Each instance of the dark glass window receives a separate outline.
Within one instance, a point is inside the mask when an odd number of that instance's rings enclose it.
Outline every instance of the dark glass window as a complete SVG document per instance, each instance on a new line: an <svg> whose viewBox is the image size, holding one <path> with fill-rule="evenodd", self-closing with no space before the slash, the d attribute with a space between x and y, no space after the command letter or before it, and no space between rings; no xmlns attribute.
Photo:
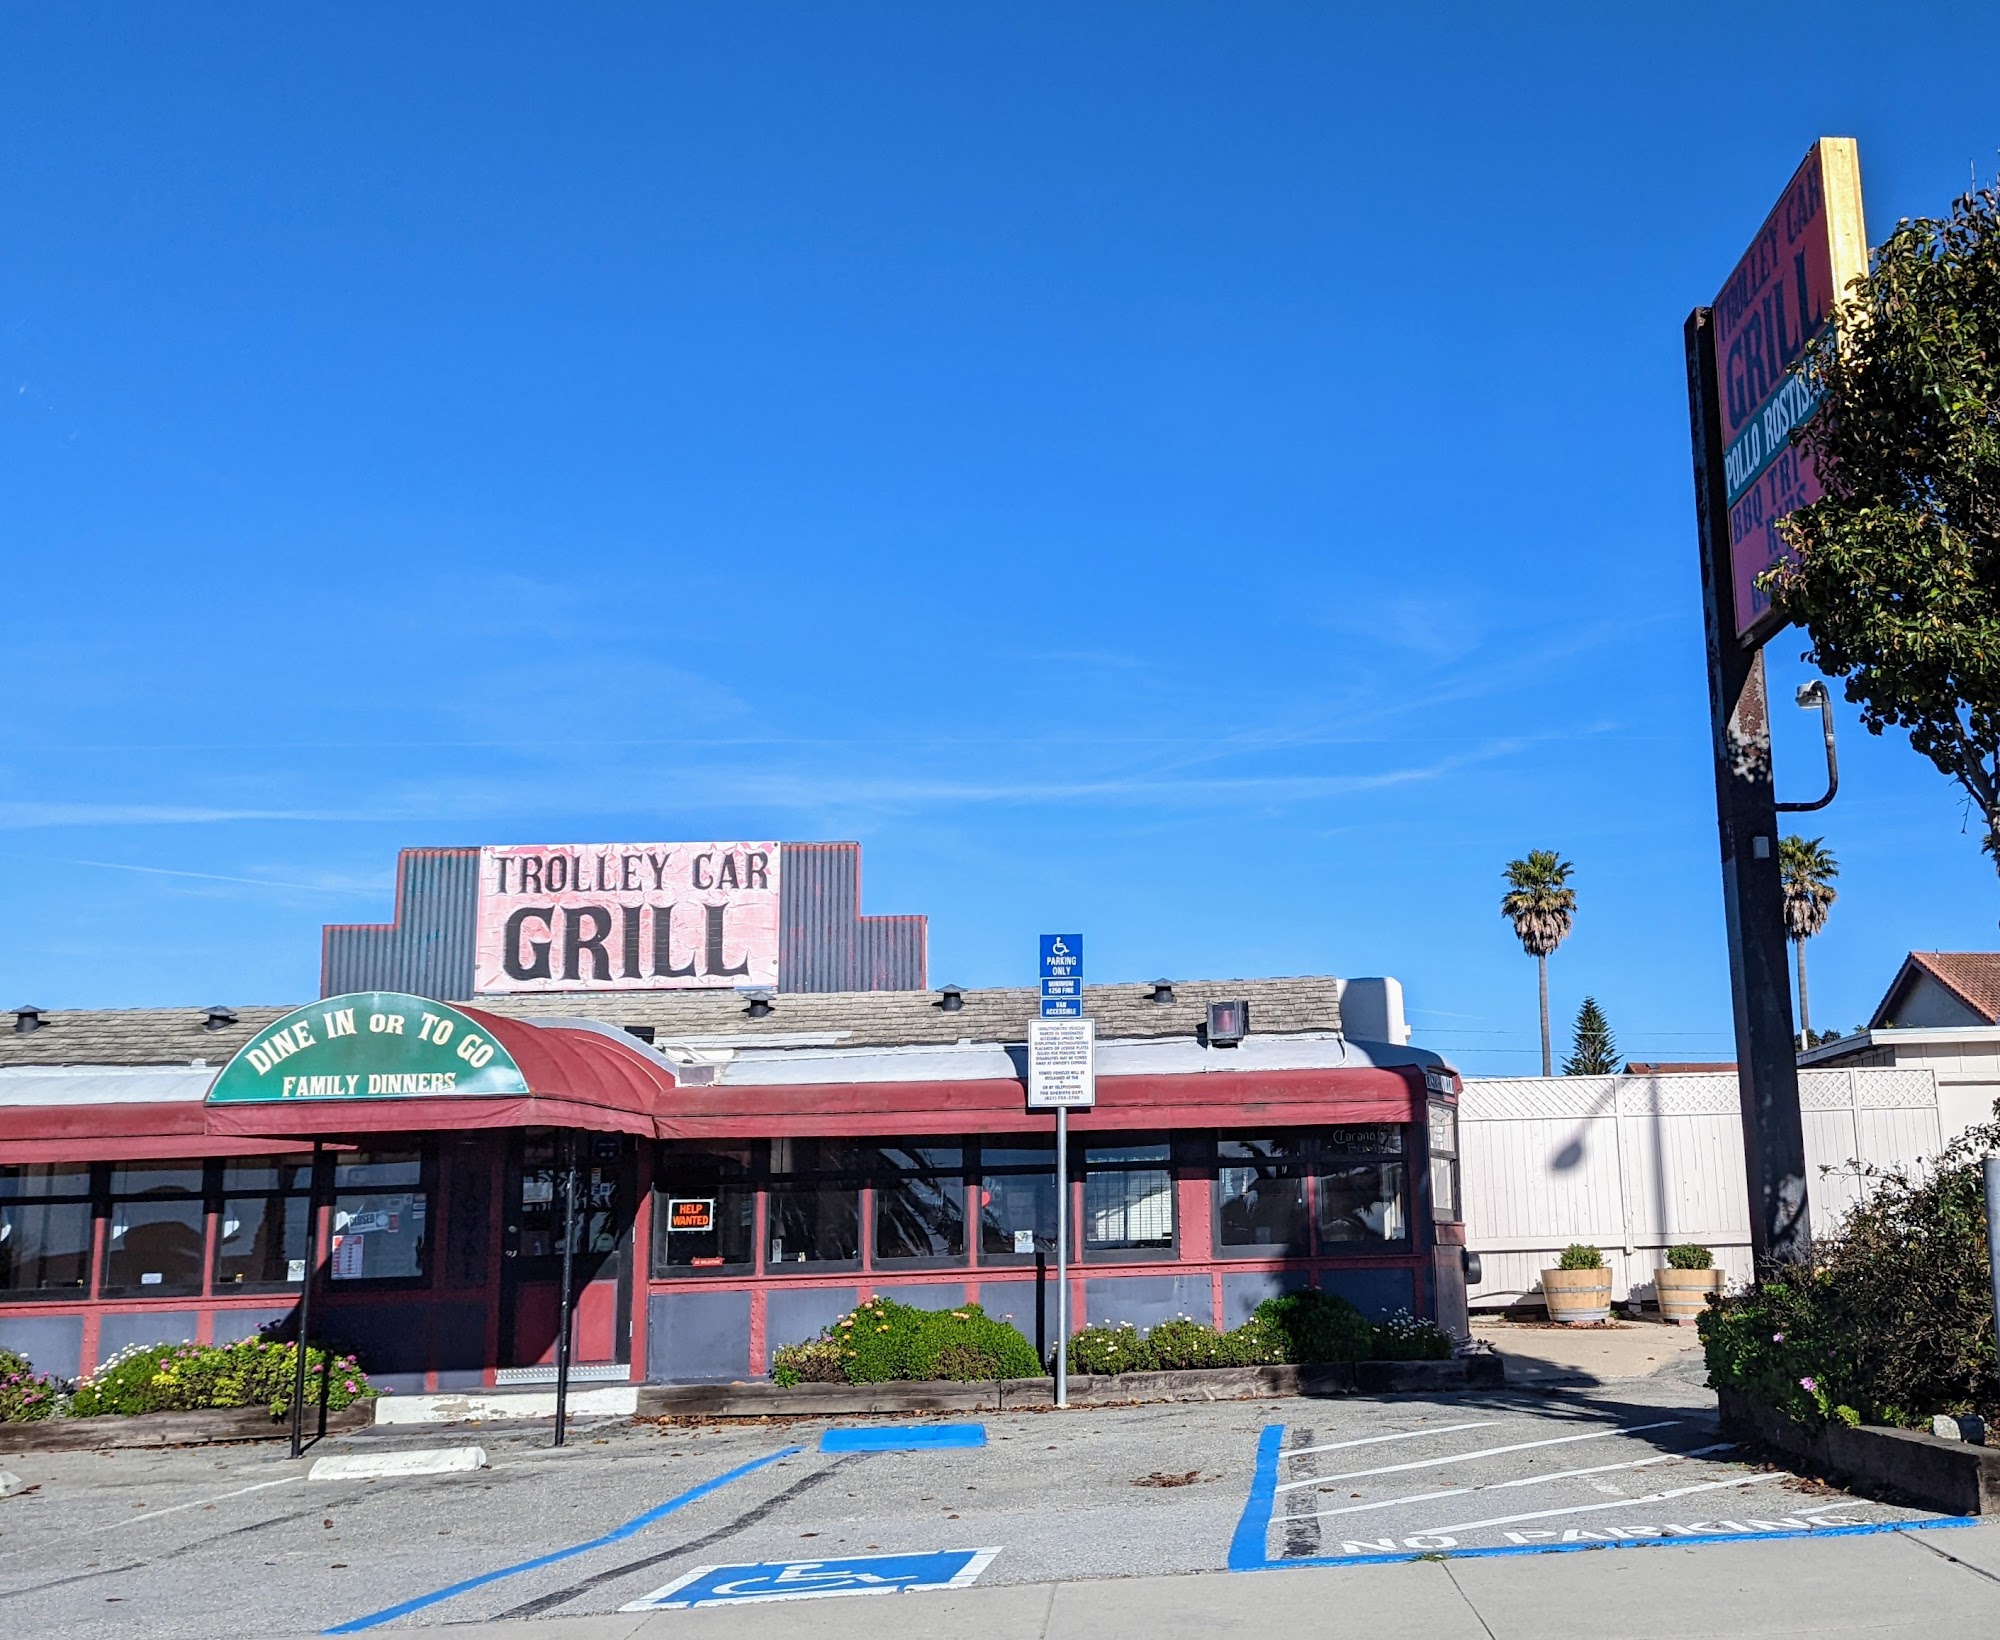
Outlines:
<svg viewBox="0 0 2000 1640"><path fill-rule="evenodd" d="M88 1164L30 1164L0 1168L0 1294L16 1297L45 1292L77 1294L88 1290L92 1229L91 1178Z"/></svg>
<svg viewBox="0 0 2000 1640"><path fill-rule="evenodd" d="M333 1228L329 1273L335 1281L420 1279L428 1272L430 1206L423 1155L418 1149L346 1152L337 1156L334 1169Z"/></svg>
<svg viewBox="0 0 2000 1640"><path fill-rule="evenodd" d="M885 1261L962 1261L965 1257L965 1151L960 1145L920 1142L903 1145L875 1145L871 1170L874 1193L874 1258Z"/></svg>
<svg viewBox="0 0 2000 1640"><path fill-rule="evenodd" d="M1307 1134L1287 1133L1257 1137L1224 1137L1218 1142L1218 1216L1220 1244L1226 1248L1254 1248L1271 1252L1302 1255L1309 1251L1309 1220L1305 1182L1310 1169Z"/></svg>
<svg viewBox="0 0 2000 1640"><path fill-rule="evenodd" d="M662 1146L657 1165L654 1217L654 1267L659 1274L748 1269L754 1261L755 1187L752 1146L683 1142Z"/></svg>
<svg viewBox="0 0 2000 1640"><path fill-rule="evenodd" d="M305 1278L307 1225L310 1203L312 1158L307 1155L224 1162L222 1166L222 1197L215 1258L216 1287L301 1286Z"/></svg>
<svg viewBox="0 0 2000 1640"><path fill-rule="evenodd" d="M1138 1140L1087 1144L1083 1148L1084 1199L1082 1240L1086 1250L1113 1251L1171 1249L1175 1244L1174 1187L1169 1143Z"/></svg>
<svg viewBox="0 0 2000 1640"><path fill-rule="evenodd" d="M1055 1155L1053 1138L1021 1135L983 1140L979 1153L980 1246L982 1262L1029 1261L1038 1251L1045 1254L1054 1252L1056 1224Z"/></svg>
<svg viewBox="0 0 2000 1640"><path fill-rule="evenodd" d="M854 1141L818 1139L781 1139L770 1141L771 1182L767 1210L767 1267L774 1272L792 1267L859 1262L861 1161Z"/></svg>
<svg viewBox="0 0 2000 1640"><path fill-rule="evenodd" d="M1322 1251L1333 1252L1407 1243L1410 1237L1407 1169L1403 1159L1404 1137L1401 1127L1386 1124L1338 1127L1321 1130L1317 1140L1316 1189L1318 1197L1318 1231Z"/></svg>
<svg viewBox="0 0 2000 1640"><path fill-rule="evenodd" d="M561 1261L563 1228L569 1219L562 1190L573 1156L556 1129L527 1129L523 1136L511 1225L516 1229L515 1256L527 1261ZM620 1139L608 1135L576 1135L573 1159L579 1185L574 1250L579 1257L601 1258L617 1251L623 1221L618 1198Z"/></svg>
<svg viewBox="0 0 2000 1640"><path fill-rule="evenodd" d="M1456 1106L1434 1101L1429 1108L1430 1175L1433 1217L1437 1220L1456 1221L1462 1217L1459 1187L1458 1135L1458 1112Z"/></svg>
<svg viewBox="0 0 2000 1640"><path fill-rule="evenodd" d="M104 1291L143 1296L200 1294L203 1284L205 1212L203 1165L199 1162L121 1163L110 1168L109 1210L104 1277Z"/></svg>

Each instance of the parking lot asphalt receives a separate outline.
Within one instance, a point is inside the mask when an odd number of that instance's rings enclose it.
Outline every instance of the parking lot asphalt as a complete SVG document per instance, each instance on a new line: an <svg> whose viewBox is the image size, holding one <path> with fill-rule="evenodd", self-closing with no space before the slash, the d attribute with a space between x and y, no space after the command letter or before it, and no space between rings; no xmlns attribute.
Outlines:
<svg viewBox="0 0 2000 1640"><path fill-rule="evenodd" d="M696 1593L770 1587L797 1596L890 1585L891 1568L931 1554L981 1588L1444 1557L1504 1556L1599 1547L1805 1539L1921 1526L1937 1517L1861 1500L1753 1464L1722 1442L1708 1393L1667 1376L1548 1395L1352 1398L1022 1412L983 1418L983 1444L903 1451L820 1451L823 1420L721 1425L614 1424L580 1429L562 1452L549 1449L546 1429L397 1432L396 1448L479 1442L492 1467L469 1474L326 1482L271 1448L49 1455L8 1461L31 1490L0 1500L0 1626L19 1634L189 1636L355 1632L509 1619L552 1619L617 1613L709 1567L790 1566L790 1571L696 1577ZM329 1442L320 1453L382 1450L379 1434ZM854 1556L881 1573L839 1571Z"/></svg>

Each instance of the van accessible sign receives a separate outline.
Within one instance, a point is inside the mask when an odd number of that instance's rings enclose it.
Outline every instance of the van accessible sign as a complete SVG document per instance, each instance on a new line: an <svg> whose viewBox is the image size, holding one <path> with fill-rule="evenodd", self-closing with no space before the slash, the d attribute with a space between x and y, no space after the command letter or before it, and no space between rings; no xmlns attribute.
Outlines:
<svg viewBox="0 0 2000 1640"><path fill-rule="evenodd" d="M208 1104L363 1099L450 1095L511 1096L530 1092L516 1061L480 1025L450 1005L403 993L371 992L332 997L291 1011L260 1032L224 1066L205 1098Z"/></svg>
<svg viewBox="0 0 2000 1640"><path fill-rule="evenodd" d="M531 992L620 991L777 985L780 859L775 841L494 846L480 849L474 991L481 995Z"/></svg>
<svg viewBox="0 0 2000 1640"><path fill-rule="evenodd" d="M1712 305L1720 386L1735 617L1738 638L1767 638L1772 628L1769 599L1755 586L1755 579L1788 555L1778 531L1779 520L1825 493L1811 458L1792 443L1792 434L1817 409L1817 396L1797 368L1809 344L1833 324L1836 303L1852 281L1868 272L1857 148L1852 139L1822 138L1815 144Z"/></svg>

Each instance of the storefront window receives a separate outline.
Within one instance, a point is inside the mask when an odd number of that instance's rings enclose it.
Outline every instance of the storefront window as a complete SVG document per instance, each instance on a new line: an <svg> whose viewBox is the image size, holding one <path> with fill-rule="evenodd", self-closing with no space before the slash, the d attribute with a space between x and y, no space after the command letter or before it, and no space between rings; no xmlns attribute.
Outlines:
<svg viewBox="0 0 2000 1640"><path fill-rule="evenodd" d="M1456 1221L1462 1217L1459 1195L1459 1170L1457 1137L1458 1117L1456 1107L1434 1102L1429 1108L1430 1173L1433 1218L1442 1221Z"/></svg>
<svg viewBox="0 0 2000 1640"><path fill-rule="evenodd" d="M672 1274L748 1268L754 1260L755 1189L752 1146L688 1142L663 1145L658 1158L654 1212L654 1266L657 1273Z"/></svg>
<svg viewBox="0 0 2000 1640"><path fill-rule="evenodd" d="M622 1230L618 1187L622 1140L611 1134L576 1134L573 1153L555 1129L529 1129L524 1132L512 1214L517 1258L530 1261L560 1260L565 1225L570 1222L564 1192L568 1171L574 1163L579 1190L574 1231L574 1251L577 1256L601 1259L616 1252Z"/></svg>
<svg viewBox="0 0 2000 1640"><path fill-rule="evenodd" d="M1170 1249L1174 1246L1174 1187L1168 1143L1163 1141L1090 1144L1083 1147L1084 1197L1084 1245L1087 1250L1112 1251Z"/></svg>
<svg viewBox="0 0 2000 1640"><path fill-rule="evenodd" d="M231 1286L300 1286L305 1280L312 1163L310 1155L225 1162L222 1167L221 1216L216 1247L216 1287Z"/></svg>
<svg viewBox="0 0 2000 1640"><path fill-rule="evenodd" d="M205 1222L202 1163L125 1163L110 1168L109 1213L103 1290L129 1295L154 1296L199 1294L202 1290Z"/></svg>
<svg viewBox="0 0 2000 1640"><path fill-rule="evenodd" d="M983 1262L1004 1263L1053 1252L1056 1230L1055 1159L1053 1137L1008 1136L983 1142L980 1148L980 1253Z"/></svg>
<svg viewBox="0 0 2000 1640"><path fill-rule="evenodd" d="M1225 1137L1220 1140L1217 1200L1220 1245L1226 1248L1252 1248L1275 1254L1304 1254L1310 1249L1305 1177L1309 1171L1307 1136L1301 1132L1258 1137Z"/></svg>
<svg viewBox="0 0 2000 1640"><path fill-rule="evenodd" d="M90 1167L84 1164L31 1164L0 1168L0 1295L12 1298L44 1293L79 1293L88 1289L92 1223Z"/></svg>
<svg viewBox="0 0 2000 1640"><path fill-rule="evenodd" d="M1410 1237L1402 1128L1390 1124L1328 1128L1319 1135L1316 1180L1319 1237L1323 1252L1406 1243Z"/></svg>
<svg viewBox="0 0 2000 1640"><path fill-rule="evenodd" d="M850 1264L858 1262L860 1245L860 1170L856 1144L848 1140L784 1139L770 1141L772 1179L767 1210L767 1268L774 1271L818 1264Z"/></svg>
<svg viewBox="0 0 2000 1640"><path fill-rule="evenodd" d="M959 1145L915 1144L875 1146L871 1171L874 1193L874 1258L884 1261L961 1261L965 1258L964 1185L964 1149Z"/></svg>
<svg viewBox="0 0 2000 1640"><path fill-rule="evenodd" d="M335 1281L419 1279L427 1273L429 1202L422 1152L415 1150L345 1152L336 1157L330 1273Z"/></svg>

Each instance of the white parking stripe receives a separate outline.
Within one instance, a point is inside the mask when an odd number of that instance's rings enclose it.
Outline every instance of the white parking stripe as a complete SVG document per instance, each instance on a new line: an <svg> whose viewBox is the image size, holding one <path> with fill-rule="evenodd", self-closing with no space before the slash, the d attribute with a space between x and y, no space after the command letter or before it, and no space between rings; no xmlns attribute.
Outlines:
<svg viewBox="0 0 2000 1640"><path fill-rule="evenodd" d="M1460 1497L1488 1491L1521 1487L1617 1471L1631 1470L1685 1458L1699 1457L1731 1449L1735 1443L1720 1443L1683 1454L1667 1453L1627 1463L1601 1465L1469 1487L1453 1487L1421 1494L1407 1494L1392 1498L1277 1518L1276 1524L1351 1514L1448 1497Z"/></svg>
<svg viewBox="0 0 2000 1640"><path fill-rule="evenodd" d="M1627 1510L1699 1493L1746 1486L1792 1478L1788 1475L1770 1473L1751 1475L1663 1491L1637 1498L1546 1510L1424 1528L1408 1535L1415 1537L1462 1532L1510 1525L1528 1521L1592 1512Z"/></svg>
<svg viewBox="0 0 2000 1640"><path fill-rule="evenodd" d="M118 1519L90 1530L114 1530L145 1522L179 1512L204 1506L251 1493L303 1480L303 1475L291 1475L275 1480L258 1483L221 1494Z"/></svg>
<svg viewBox="0 0 2000 1640"><path fill-rule="evenodd" d="M1493 1426L1501 1420L1478 1421L1362 1438L1346 1441L1290 1449L1280 1455L1286 1459L1312 1454L1383 1443L1410 1440L1429 1435L1456 1432Z"/></svg>
<svg viewBox="0 0 2000 1640"><path fill-rule="evenodd" d="M1282 1483L1274 1490L1281 1492L1338 1481L1447 1465L1492 1456L1677 1426L1685 1420L1665 1420L1641 1425L1608 1427L1587 1433L1481 1449L1459 1454L1360 1471Z"/></svg>

